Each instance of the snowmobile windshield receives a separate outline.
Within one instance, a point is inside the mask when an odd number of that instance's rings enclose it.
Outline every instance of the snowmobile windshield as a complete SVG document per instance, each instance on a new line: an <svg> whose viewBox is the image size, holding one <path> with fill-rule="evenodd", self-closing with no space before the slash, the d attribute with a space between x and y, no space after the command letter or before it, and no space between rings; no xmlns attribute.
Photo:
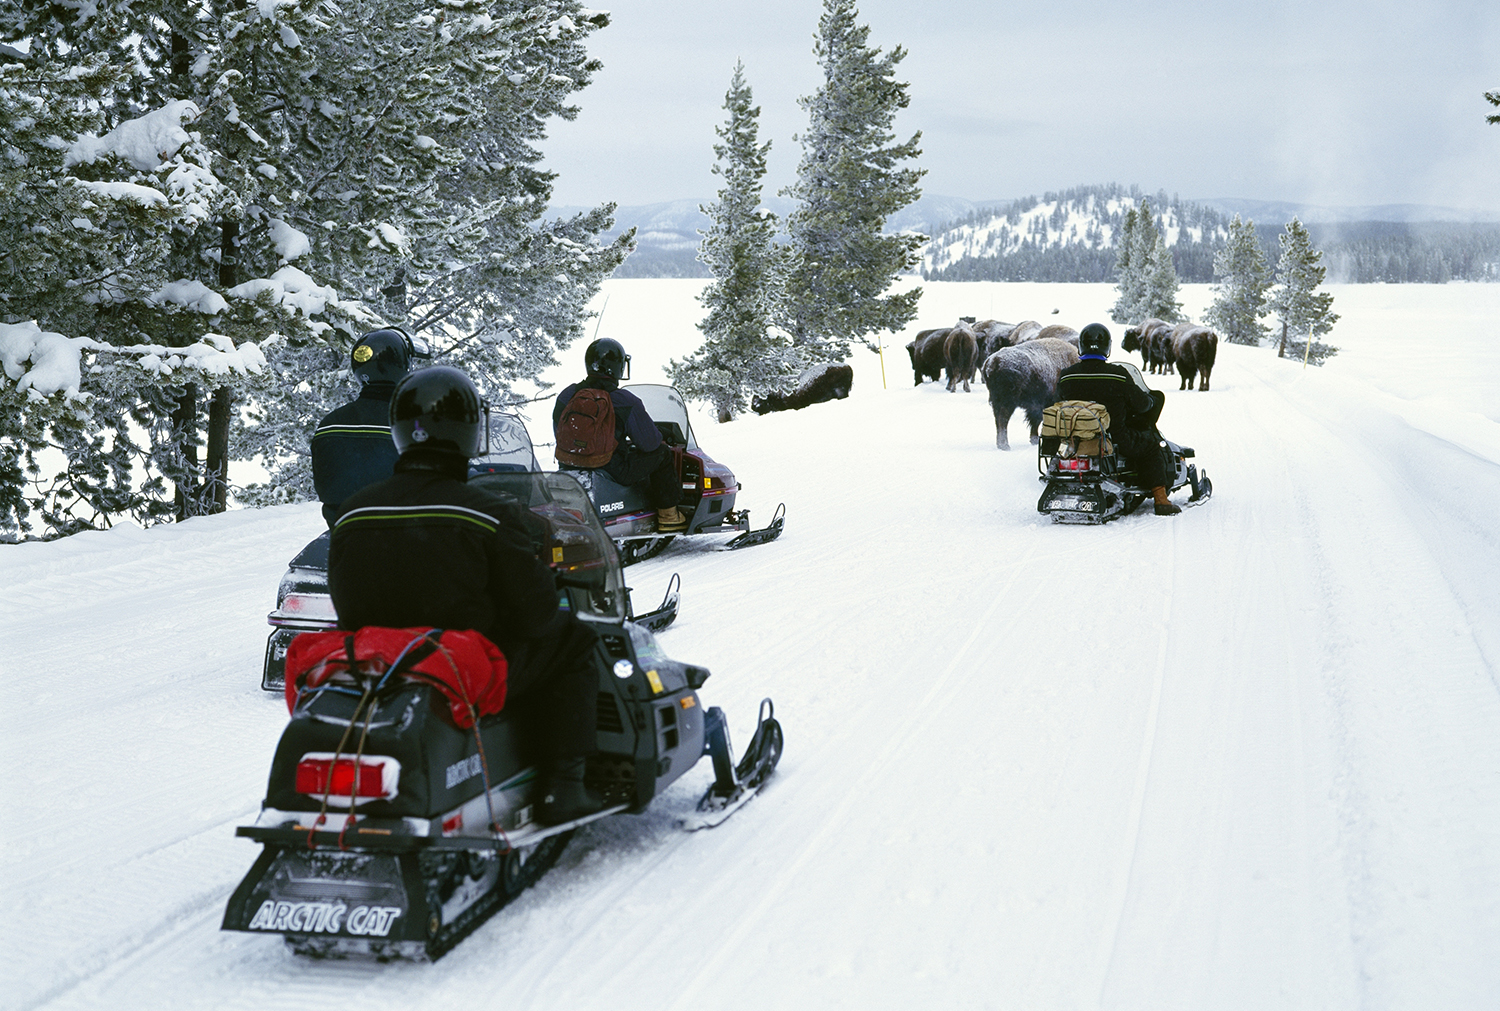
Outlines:
<svg viewBox="0 0 1500 1011"><path fill-rule="evenodd" d="M641 384L624 387L639 398L653 421L659 425L672 424L677 425L688 448L697 449L697 444L690 425L685 401L680 393L672 386L652 384Z"/></svg>
<svg viewBox="0 0 1500 1011"><path fill-rule="evenodd" d="M586 620L621 622L627 617L626 591L615 546L606 533L588 494L575 478L563 472L488 471L471 476L469 484L509 494L547 522L549 530L544 554L557 576L563 597L562 603Z"/></svg>
<svg viewBox="0 0 1500 1011"><path fill-rule="evenodd" d="M484 454L471 460L471 473L536 471L540 469L525 424L518 415L492 411L488 415L488 433L487 448Z"/></svg>

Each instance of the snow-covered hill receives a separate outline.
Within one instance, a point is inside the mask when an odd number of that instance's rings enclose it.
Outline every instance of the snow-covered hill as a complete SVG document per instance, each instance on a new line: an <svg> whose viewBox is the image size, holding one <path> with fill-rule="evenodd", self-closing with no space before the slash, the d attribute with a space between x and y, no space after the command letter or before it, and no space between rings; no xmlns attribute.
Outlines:
<svg viewBox="0 0 1500 1011"><path fill-rule="evenodd" d="M1149 196L1165 243L1180 255L1190 246L1216 246L1227 237L1229 217L1211 208L1170 198L1163 193L1152 196L1116 185L1082 187L1025 198L996 209L980 209L935 231L922 254L921 273L930 277L965 260L1013 257L1024 252L1035 255L1068 248L1097 254L1101 264L1112 269L1120 230L1128 212L1137 207L1143 196Z"/></svg>
<svg viewBox="0 0 1500 1011"><path fill-rule="evenodd" d="M322 525L315 504L225 515L142 531L134 527L0 549L0 812L0 977L3 1008L285 1008L764 1009L769 1008L1470 1009L1500 1006L1500 543L1500 381L1482 363L1500 354L1500 285L1335 287L1339 357L1307 371L1264 350L1223 345L1211 393L1178 393L1167 376L1166 432L1194 447L1216 483L1214 499L1171 520L1144 514L1092 529L1051 526L1036 515L1035 459L1012 421L1013 453L997 452L985 397L914 386L896 334L883 360L861 351L849 400L720 426L698 414L699 440L734 469L761 520L784 500L789 525L779 542L730 555L687 544L628 571L646 600L681 573L684 610L662 646L714 672L703 693L744 735L762 695L774 696L788 743L776 781L721 829L688 835L673 826L710 777L697 768L647 813L590 826L540 884L435 965L318 963L294 959L275 939L218 932L224 901L258 850L232 833L257 808L285 705L257 688L267 612L285 561ZM697 344L697 281L609 281L605 333L625 341L639 382ZM917 329L972 315L1083 324L1104 316L1116 293L1107 285L927 284ZM1208 289L1185 286L1186 311L1202 314Z"/></svg>

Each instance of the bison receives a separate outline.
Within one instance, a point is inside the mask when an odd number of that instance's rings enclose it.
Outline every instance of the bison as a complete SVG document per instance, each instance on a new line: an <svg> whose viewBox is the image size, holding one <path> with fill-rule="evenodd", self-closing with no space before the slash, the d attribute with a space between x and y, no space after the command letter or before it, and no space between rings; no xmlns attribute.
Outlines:
<svg viewBox="0 0 1500 1011"><path fill-rule="evenodd" d="M1080 337L1078 331L1070 327L1055 324L1044 327L1033 339L1062 339L1072 344L1076 351L1080 347L1079 343Z"/></svg>
<svg viewBox="0 0 1500 1011"><path fill-rule="evenodd" d="M935 328L919 332L914 340L905 346L910 355L915 377L914 385L919 386L927 378L939 381L945 364L945 340L950 328Z"/></svg>
<svg viewBox="0 0 1500 1011"><path fill-rule="evenodd" d="M1173 330L1171 338L1172 352L1181 378L1180 389L1193 389L1195 374L1202 377L1198 387L1200 391L1208 391L1211 371L1215 360L1218 337L1216 332L1206 327L1183 323Z"/></svg>
<svg viewBox="0 0 1500 1011"><path fill-rule="evenodd" d="M1038 321L1028 320L1016 325L1011 332L1009 339L1009 346L1015 346L1034 339L1041 333L1042 326Z"/></svg>
<svg viewBox="0 0 1500 1011"><path fill-rule="evenodd" d="M1151 372L1170 372L1172 362L1170 344L1172 325L1159 319L1149 318L1138 325L1129 328L1125 331L1121 346L1124 351L1139 350L1143 356L1143 367Z"/></svg>
<svg viewBox="0 0 1500 1011"><path fill-rule="evenodd" d="M1056 401L1059 372L1080 361L1078 350L1065 340L1050 338L1030 340L1018 345L997 351L986 360L981 371L988 390L996 428L996 446L1002 450L1008 450L1008 421L1018 407L1024 411L1030 427L1031 443L1039 442L1038 430L1044 409Z"/></svg>
<svg viewBox="0 0 1500 1011"><path fill-rule="evenodd" d="M977 341L974 331L965 323L961 322L949 331L944 343L944 356L947 373L947 390L954 393L958 383L962 381L964 393L970 392L970 383L974 375L977 364Z"/></svg>
<svg viewBox="0 0 1500 1011"><path fill-rule="evenodd" d="M786 394L774 393L752 399L752 411L761 415L772 412L788 410L799 410L812 404L846 398L852 388L852 368L849 364L825 363L811 367L803 372L794 391Z"/></svg>
<svg viewBox="0 0 1500 1011"><path fill-rule="evenodd" d="M978 350L977 363L982 363L991 354L1002 347L1011 346L1010 336L1016 325L991 319L976 323L973 328L978 342Z"/></svg>

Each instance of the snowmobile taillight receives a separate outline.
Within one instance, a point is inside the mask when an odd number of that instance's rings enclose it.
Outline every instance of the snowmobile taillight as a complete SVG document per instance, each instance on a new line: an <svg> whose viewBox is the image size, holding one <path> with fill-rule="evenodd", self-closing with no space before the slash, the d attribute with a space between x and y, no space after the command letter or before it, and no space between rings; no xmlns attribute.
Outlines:
<svg viewBox="0 0 1500 1011"><path fill-rule="evenodd" d="M282 616L308 620L317 620L336 621L338 617L330 595L317 593L293 593L286 594L277 610Z"/></svg>
<svg viewBox="0 0 1500 1011"><path fill-rule="evenodd" d="M1085 472L1093 470L1093 461L1089 458L1073 458L1069 459L1057 459L1056 464L1057 468L1062 471L1075 472Z"/></svg>
<svg viewBox="0 0 1500 1011"><path fill-rule="evenodd" d="M297 767L295 790L299 793L321 798L327 793L330 804L347 805L352 795L356 804L378 799L391 799L397 795L400 764L395 758L386 756L367 756L357 760L351 756L335 756L331 753L305 753Z"/></svg>

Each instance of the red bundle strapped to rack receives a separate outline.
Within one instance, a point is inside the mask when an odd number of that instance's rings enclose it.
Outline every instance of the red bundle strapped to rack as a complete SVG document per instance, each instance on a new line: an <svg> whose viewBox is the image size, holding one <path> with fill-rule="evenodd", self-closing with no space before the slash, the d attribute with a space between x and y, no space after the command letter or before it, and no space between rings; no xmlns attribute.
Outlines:
<svg viewBox="0 0 1500 1011"><path fill-rule="evenodd" d="M336 631L302 632L289 643L286 659L285 693L289 711L293 711L301 689L321 686L336 674L352 670L378 672L397 667L396 674L435 685L448 697L454 722L462 729L473 726L475 710L481 716L500 712L506 699L507 661L500 649L478 631L411 628L366 627L354 632ZM351 642L354 656L349 656Z"/></svg>

